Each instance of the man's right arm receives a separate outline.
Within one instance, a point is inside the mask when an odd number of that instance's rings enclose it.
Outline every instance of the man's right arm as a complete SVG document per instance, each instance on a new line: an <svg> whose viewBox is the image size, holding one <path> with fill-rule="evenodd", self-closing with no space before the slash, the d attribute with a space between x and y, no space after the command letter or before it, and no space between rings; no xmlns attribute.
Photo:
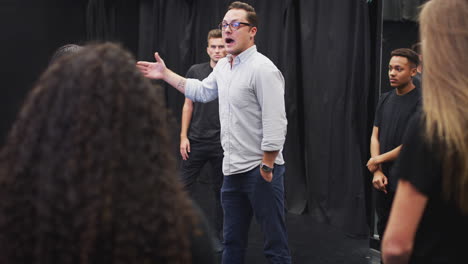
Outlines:
<svg viewBox="0 0 468 264"><path fill-rule="evenodd" d="M138 61L136 66L145 77L152 79L158 79L163 80L178 90L186 96L195 102L207 102L216 99L218 96L217 83L213 72L206 78L202 81L195 79L188 79L181 76L168 69L158 53L155 53L156 62ZM189 83L190 89L186 92L186 84Z"/></svg>

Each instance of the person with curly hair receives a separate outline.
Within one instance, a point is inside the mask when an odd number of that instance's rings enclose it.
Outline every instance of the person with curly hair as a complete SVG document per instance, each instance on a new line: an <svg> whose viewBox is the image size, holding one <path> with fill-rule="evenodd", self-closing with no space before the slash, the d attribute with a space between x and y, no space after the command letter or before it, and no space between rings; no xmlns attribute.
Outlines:
<svg viewBox="0 0 468 264"><path fill-rule="evenodd" d="M0 263L47 263L52 264L87 263L171 263L175 264L198 263L214 263L214 256L208 228L201 212L191 201L179 181L174 157L169 154L168 113L161 98L161 88L155 88L134 66L136 62L130 54L118 45L110 43L88 45L78 52L51 64L28 96L0 154Z"/></svg>

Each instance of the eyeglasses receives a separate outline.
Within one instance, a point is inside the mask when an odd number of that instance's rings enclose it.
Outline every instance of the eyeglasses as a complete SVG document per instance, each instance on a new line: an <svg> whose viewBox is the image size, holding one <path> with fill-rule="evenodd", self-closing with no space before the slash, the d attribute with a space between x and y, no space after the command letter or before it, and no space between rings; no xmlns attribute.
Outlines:
<svg viewBox="0 0 468 264"><path fill-rule="evenodd" d="M236 31L242 26L240 25L252 26L251 24L243 22L237 22L225 23L221 22L219 25L219 28L223 31L224 31L229 27L232 31Z"/></svg>

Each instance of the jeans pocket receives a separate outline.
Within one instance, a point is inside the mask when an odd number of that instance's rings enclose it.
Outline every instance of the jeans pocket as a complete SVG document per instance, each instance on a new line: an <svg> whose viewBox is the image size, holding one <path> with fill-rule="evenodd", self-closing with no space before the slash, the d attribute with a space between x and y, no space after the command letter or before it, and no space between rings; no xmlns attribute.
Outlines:
<svg viewBox="0 0 468 264"><path fill-rule="evenodd" d="M274 176L273 171L272 174L272 179L271 181L267 181L262 175L261 172L261 168L259 167L261 166L257 167L258 177L260 177L260 181L261 181L268 184L272 184Z"/></svg>

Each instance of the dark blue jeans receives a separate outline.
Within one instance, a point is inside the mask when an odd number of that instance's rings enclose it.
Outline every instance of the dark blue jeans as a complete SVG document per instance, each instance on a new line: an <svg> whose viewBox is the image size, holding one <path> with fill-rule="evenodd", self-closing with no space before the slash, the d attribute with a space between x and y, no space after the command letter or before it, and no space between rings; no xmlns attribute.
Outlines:
<svg viewBox="0 0 468 264"><path fill-rule="evenodd" d="M277 263L286 264L291 263L291 259L285 222L284 197L284 185L283 181L285 169L284 165L275 165L274 169L272 182L267 182L261 177L259 166L248 172L233 175L225 176L221 192L221 201L224 213L224 225L223 229L224 237L224 248L222 260L222 264L239 264L244 263L246 250L248 242L248 232L253 214L260 226L264 236L264 254L270 263Z"/></svg>

